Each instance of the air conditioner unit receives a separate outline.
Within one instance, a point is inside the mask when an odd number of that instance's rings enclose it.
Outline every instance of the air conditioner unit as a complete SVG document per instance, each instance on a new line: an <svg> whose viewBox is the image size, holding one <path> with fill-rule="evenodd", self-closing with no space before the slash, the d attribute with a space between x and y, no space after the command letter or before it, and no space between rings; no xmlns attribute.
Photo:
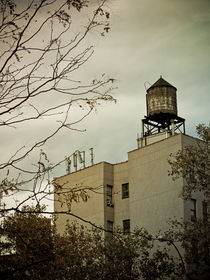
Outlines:
<svg viewBox="0 0 210 280"><path fill-rule="evenodd" d="M113 207L114 206L112 202L109 200L107 200L107 206Z"/></svg>

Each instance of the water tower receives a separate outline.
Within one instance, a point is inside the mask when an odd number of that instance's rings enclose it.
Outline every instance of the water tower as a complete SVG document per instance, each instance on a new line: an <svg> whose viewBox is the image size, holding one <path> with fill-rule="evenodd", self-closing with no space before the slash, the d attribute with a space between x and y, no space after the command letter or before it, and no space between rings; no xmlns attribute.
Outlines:
<svg viewBox="0 0 210 280"><path fill-rule="evenodd" d="M166 132L172 135L177 131L185 133L185 119L178 116L177 109L177 98L176 93L177 89L172 85L166 81L161 77L151 86L147 89L146 100L147 111L147 115L142 121L142 137L145 137Z"/></svg>

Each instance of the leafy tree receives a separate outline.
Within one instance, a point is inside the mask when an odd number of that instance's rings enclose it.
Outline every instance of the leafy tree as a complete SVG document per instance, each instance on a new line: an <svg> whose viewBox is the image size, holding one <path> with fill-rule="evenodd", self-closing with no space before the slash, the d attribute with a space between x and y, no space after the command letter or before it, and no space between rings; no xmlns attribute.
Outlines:
<svg viewBox="0 0 210 280"><path fill-rule="evenodd" d="M178 242L184 250L184 255L186 271L186 279L196 280L200 279L205 280L209 279L210 274L209 257L209 248L210 240L209 227L210 229L209 221L203 221L203 219L196 219L195 221L185 220L177 221L179 220L169 220L169 230L163 234L169 240L173 240L173 242Z"/></svg>
<svg viewBox="0 0 210 280"><path fill-rule="evenodd" d="M208 203L210 194L210 174L209 157L210 127L203 124L201 124L196 127L197 133L201 141L197 140L197 145L193 146L187 146L183 148L183 150L178 151L176 155L170 155L169 162L171 169L168 174L175 180L180 177L185 179L185 185L183 191L183 198L187 199L192 196L193 191L202 191Z"/></svg>
<svg viewBox="0 0 210 280"><path fill-rule="evenodd" d="M6 237L6 248L4 245L5 241L1 240L2 250L0 251L1 259L1 268L0 266L1 275L6 279L28 279L27 275L30 275L34 279L33 275L36 275L37 279L42 279L44 272L47 268L47 265L52 258L53 254L53 245L51 220L45 217L40 214L36 214L37 208L24 206L21 213L17 212L8 216L1 224L1 237ZM44 211L44 206L40 210Z"/></svg>
<svg viewBox="0 0 210 280"><path fill-rule="evenodd" d="M2 251L0 267L1 276L5 279L66 279L70 280L89 279L106 280L104 279L127 280L135 280L141 278L146 280L157 279L182 279L182 273L178 260L170 256L166 249L156 248L154 246L155 242L145 229L139 229L130 234L125 235L118 228L113 234L109 233L109 237L104 239L104 231L95 228L90 229L74 224L67 224L64 235L57 234L55 229L46 217L40 214L35 214L36 208L24 207L21 213L14 213L7 217L1 225L1 234L7 235L8 244L7 249L10 255L5 255L6 248ZM27 212L33 212L30 216Z"/></svg>
<svg viewBox="0 0 210 280"><path fill-rule="evenodd" d="M185 183L182 195L182 197L186 200L192 197L194 193L202 192L204 196L203 207L203 218L198 218L192 221L187 220L179 221L170 221L170 229L166 234L169 239L179 241L185 252L185 258L189 279L209 279L210 275L209 257L210 237L209 213L210 194L209 151L210 131L210 127L200 123L196 128L198 136L202 140L197 140L196 145L184 147L183 150L178 151L176 155L170 155L169 162L171 169L168 174L175 180L178 178L183 178Z"/></svg>

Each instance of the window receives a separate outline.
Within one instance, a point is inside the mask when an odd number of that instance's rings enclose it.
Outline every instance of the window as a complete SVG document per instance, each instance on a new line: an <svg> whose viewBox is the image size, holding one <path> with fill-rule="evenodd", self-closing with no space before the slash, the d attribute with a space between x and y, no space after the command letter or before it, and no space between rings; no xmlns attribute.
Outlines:
<svg viewBox="0 0 210 280"><path fill-rule="evenodd" d="M208 188L208 184L209 176L208 169L205 163L201 163L198 170L198 177L199 183L200 183L202 187L204 187Z"/></svg>
<svg viewBox="0 0 210 280"><path fill-rule="evenodd" d="M190 183L194 183L195 179L194 170L191 170L189 173L189 177Z"/></svg>
<svg viewBox="0 0 210 280"><path fill-rule="evenodd" d="M210 261L210 253L208 241L204 241L202 245L203 251L203 257L205 264L209 265ZM207 225L208 219L208 205L207 201L203 201L202 206L203 204L203 221L206 227L208 227L208 223Z"/></svg>
<svg viewBox="0 0 210 280"><path fill-rule="evenodd" d="M128 220L123 220L123 233L125 234L129 234L130 232L130 219L126 219Z"/></svg>
<svg viewBox="0 0 210 280"><path fill-rule="evenodd" d="M195 165L194 161L192 161L189 172L189 181L190 183L194 183L195 181Z"/></svg>
<svg viewBox="0 0 210 280"><path fill-rule="evenodd" d="M107 223L107 231L110 233L114 232L113 231L113 221L108 220Z"/></svg>
<svg viewBox="0 0 210 280"><path fill-rule="evenodd" d="M106 192L107 198L106 196L107 202L107 206L109 206L113 207L112 192L113 186L109 185L107 185Z"/></svg>
<svg viewBox="0 0 210 280"><path fill-rule="evenodd" d="M129 196L129 183L124 183L126 184L122 184L122 199L128 198Z"/></svg>
<svg viewBox="0 0 210 280"><path fill-rule="evenodd" d="M203 201L202 205L203 203L203 221L206 223L208 220L208 213L207 202L205 201Z"/></svg>
<svg viewBox="0 0 210 280"><path fill-rule="evenodd" d="M190 199L190 207L191 221L195 221L196 219L196 200L194 199Z"/></svg>
<svg viewBox="0 0 210 280"><path fill-rule="evenodd" d="M198 261L198 241L194 239L191 241L191 249L192 259L194 263L197 263Z"/></svg>

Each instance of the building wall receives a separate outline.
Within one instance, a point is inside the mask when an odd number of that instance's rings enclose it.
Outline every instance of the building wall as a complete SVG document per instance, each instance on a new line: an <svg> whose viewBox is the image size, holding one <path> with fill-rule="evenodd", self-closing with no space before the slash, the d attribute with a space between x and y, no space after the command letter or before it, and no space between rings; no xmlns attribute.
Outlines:
<svg viewBox="0 0 210 280"><path fill-rule="evenodd" d="M114 191L114 178L113 169L113 165L108 163L104 163L104 176L103 181L105 197L104 202L104 228L107 228L107 224L109 220L110 221L114 223L114 193L113 196L112 204L111 206L107 206L107 199L106 186L109 185L113 187L113 193Z"/></svg>
<svg viewBox="0 0 210 280"><path fill-rule="evenodd" d="M196 200L196 216L202 218L203 216L203 206L204 196L202 193L198 192L194 192L193 194L192 192L192 198ZM181 135L182 142L182 146L183 148L187 146L193 146L202 145L202 141L200 140L187 135ZM190 219L191 214L190 207L191 209L190 200L188 200L183 203L185 203L184 216L185 219ZM185 182L184 183L185 185Z"/></svg>
<svg viewBox="0 0 210 280"><path fill-rule="evenodd" d="M104 227L105 225L105 217L104 210L105 206L104 189L104 179L108 182L112 181L112 173L110 173L107 166L110 165L103 162L90 167L89 167L73 173L57 178L55 182L62 186L62 191L68 194L68 191L77 188L85 188L85 189L90 197L87 202L83 202L80 198L80 202L72 202L71 209L71 213L75 214L83 219ZM57 216L56 227L61 234L64 231L67 220L71 221L76 220L81 223L81 221L72 217L68 215L61 214ZM64 202L63 205L58 201L58 198L55 194L54 207L56 212L62 211L66 211L67 209L66 199L65 195L61 196L61 200ZM87 190L92 188L94 191ZM88 226L87 222L85 225ZM104 178L106 175L106 179Z"/></svg>
<svg viewBox="0 0 210 280"><path fill-rule="evenodd" d="M122 199L122 184L129 183L128 170L128 162L129 161L114 165L114 215L115 227L121 227L122 229L122 221L125 220L130 219L129 199L129 198Z"/></svg>
<svg viewBox="0 0 210 280"><path fill-rule="evenodd" d="M183 217L184 213L184 208L183 201L179 197L183 183L182 179L174 181L168 175L169 165L167 160L170 153L176 153L181 147L181 134L177 135L133 151L128 154L129 170L130 196L130 204L131 228L138 226L147 228L151 234L157 233L160 229L167 228L167 220L170 218L178 217Z"/></svg>
<svg viewBox="0 0 210 280"><path fill-rule="evenodd" d="M56 179L56 181L70 189L76 186L93 188L95 192L88 191L90 197L87 202L73 203L71 211L78 216L99 226L107 228L107 221L113 222L115 227L117 226L122 227L124 220L130 219L131 231L136 227L144 227L152 234L156 234L161 230L167 230L168 225L167 223L168 219L190 217L190 205L189 201L184 202L179 196L183 187L184 181L181 179L174 181L168 174L169 167L168 160L169 154L174 154L185 146L188 145L196 144L197 139L182 134L178 134L160 141L158 134L157 137L157 142L132 151L128 153L128 161L113 165L105 162L100 163ZM58 229L61 233L69 216L59 215L56 224ZM112 205L107 206L107 199L106 186L108 185L113 186L112 199ZM197 194L194 195L197 200L197 215L202 217L202 197ZM129 198L122 199L122 184L129 183ZM55 200L55 211L65 209L66 205L62 206Z"/></svg>

